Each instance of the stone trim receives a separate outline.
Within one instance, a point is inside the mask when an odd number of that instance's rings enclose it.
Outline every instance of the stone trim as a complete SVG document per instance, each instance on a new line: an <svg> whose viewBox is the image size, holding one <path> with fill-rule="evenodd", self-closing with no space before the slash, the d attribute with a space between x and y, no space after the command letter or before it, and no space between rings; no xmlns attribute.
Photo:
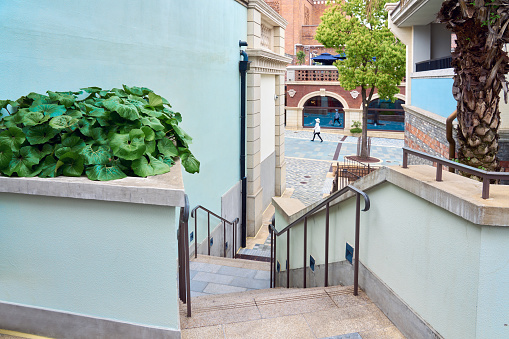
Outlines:
<svg viewBox="0 0 509 339"><path fill-rule="evenodd" d="M263 20L267 21L273 25L273 26L277 26L282 27L284 30L288 24L288 23L282 16L263 0L248 0L247 9L254 9L261 13Z"/></svg>
<svg viewBox="0 0 509 339"><path fill-rule="evenodd" d="M248 5L248 1L250 0L233 0L240 4L244 6L245 7L249 6Z"/></svg>
<svg viewBox="0 0 509 339"><path fill-rule="evenodd" d="M97 317L65 312L42 308L32 307L19 304L4 302L0 302L0 328L21 332L35 334L55 338L73 338L78 339L101 338L134 338L157 339L180 339L181 335L180 330L160 327L150 326Z"/></svg>
<svg viewBox="0 0 509 339"><path fill-rule="evenodd" d="M428 165L412 165L405 169L398 166L383 167L356 181L353 186L365 191L385 182L388 182L409 192L470 222L482 226L490 226L505 227L509 226L509 186L503 185L490 185L490 199L481 199L483 183L444 171L442 182L436 182L436 168ZM318 205L321 200L291 215L284 213L287 204L292 204L292 198L278 199L273 199L273 204L289 224ZM329 204L332 206L354 196L350 191Z"/></svg>
<svg viewBox="0 0 509 339"><path fill-rule="evenodd" d="M291 58L286 57L264 49L247 49L246 51L248 54L251 61L250 69L249 73L270 74L278 74L283 75L286 70L286 65L291 62Z"/></svg>
<svg viewBox="0 0 509 339"><path fill-rule="evenodd" d="M92 181L85 177L68 177L62 176L53 178L0 177L0 193L14 193L69 198L120 202L183 207L185 192L182 177L180 159L171 168L169 173L145 178L137 177L129 177L117 180L107 181Z"/></svg>
<svg viewBox="0 0 509 339"><path fill-rule="evenodd" d="M417 72L412 72L410 76L410 78L414 79L419 78L452 78L454 75L454 69L452 68L447 68L445 69L440 69L427 71Z"/></svg>
<svg viewBox="0 0 509 339"><path fill-rule="evenodd" d="M406 114L411 114L416 115L421 119L426 121L427 122L440 128L440 127L444 128L446 121L447 118L441 116L431 112L427 111L415 106L407 105L401 105L404 109ZM453 126L456 127L458 123L454 122L453 121Z"/></svg>

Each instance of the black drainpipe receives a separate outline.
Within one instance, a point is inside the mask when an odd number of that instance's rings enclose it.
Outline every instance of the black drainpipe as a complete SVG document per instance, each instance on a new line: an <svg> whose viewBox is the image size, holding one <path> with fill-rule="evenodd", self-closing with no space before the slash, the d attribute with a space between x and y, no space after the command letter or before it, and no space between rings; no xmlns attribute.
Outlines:
<svg viewBox="0 0 509 339"><path fill-rule="evenodd" d="M250 68L247 53L241 49L240 53L243 57L243 61L239 61L239 70L241 77L241 120L240 160L240 175L242 183L242 188L241 192L242 196L242 210L241 223L242 227L241 232L241 247L246 247L247 231L247 182L245 166L246 159L246 73ZM244 41L239 41L239 47L243 47L249 45Z"/></svg>

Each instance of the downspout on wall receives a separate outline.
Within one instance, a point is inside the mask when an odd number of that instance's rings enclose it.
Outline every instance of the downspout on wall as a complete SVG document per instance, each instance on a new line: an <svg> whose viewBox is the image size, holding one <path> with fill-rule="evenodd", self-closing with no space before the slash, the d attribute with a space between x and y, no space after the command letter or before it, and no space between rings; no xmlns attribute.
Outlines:
<svg viewBox="0 0 509 339"><path fill-rule="evenodd" d="M240 153L240 175L242 183L241 195L242 205L241 226L242 224L241 233L241 247L246 247L247 233L247 188L246 165L246 73L250 68L247 54L244 50L240 50L240 54L243 58L243 60L239 62L239 70L241 78L241 99L240 108L241 106L240 115L241 128ZM239 47L244 47L248 45L246 41L239 41Z"/></svg>

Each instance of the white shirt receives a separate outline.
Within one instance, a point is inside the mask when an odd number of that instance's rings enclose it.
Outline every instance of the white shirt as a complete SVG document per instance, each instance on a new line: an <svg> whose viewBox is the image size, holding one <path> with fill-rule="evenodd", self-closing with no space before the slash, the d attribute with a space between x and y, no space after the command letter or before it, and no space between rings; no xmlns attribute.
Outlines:
<svg viewBox="0 0 509 339"><path fill-rule="evenodd" d="M314 129L314 133L320 133L320 126L318 122L316 122Z"/></svg>

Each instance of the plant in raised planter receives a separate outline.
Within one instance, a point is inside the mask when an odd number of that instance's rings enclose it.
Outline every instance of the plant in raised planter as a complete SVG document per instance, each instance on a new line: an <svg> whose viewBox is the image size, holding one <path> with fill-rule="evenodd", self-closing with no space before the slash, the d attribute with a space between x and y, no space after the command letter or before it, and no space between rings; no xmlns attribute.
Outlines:
<svg viewBox="0 0 509 339"><path fill-rule="evenodd" d="M132 176L146 177L169 172L175 158L180 157L185 170L190 173L198 173L200 164L188 148L192 138L177 125L182 121L181 114L172 110L168 101L147 88L133 87L123 85L123 89L104 90L98 87L82 88L88 95L80 100L81 92L54 92L48 91L46 95L31 93L16 100L0 100L0 109L5 109L8 115L0 117L0 175L27 177L55 177L61 175L78 177L84 174L91 180L112 180Z"/></svg>
<svg viewBox="0 0 509 339"><path fill-rule="evenodd" d="M362 124L361 121L353 121L351 127L350 132L354 135L356 135L362 133L362 127L361 129Z"/></svg>

